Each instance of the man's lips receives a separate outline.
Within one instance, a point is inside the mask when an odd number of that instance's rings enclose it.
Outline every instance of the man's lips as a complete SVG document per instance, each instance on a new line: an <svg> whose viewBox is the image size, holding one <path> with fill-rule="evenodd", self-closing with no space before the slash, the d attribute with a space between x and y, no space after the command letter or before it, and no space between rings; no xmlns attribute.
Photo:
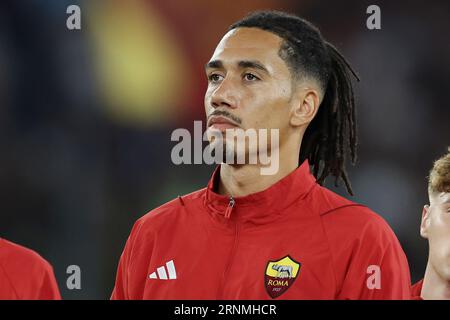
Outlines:
<svg viewBox="0 0 450 320"><path fill-rule="evenodd" d="M223 131L223 130L236 128L239 127L238 125L229 119L221 116L212 116L208 121L208 122L207 126L210 127Z"/></svg>

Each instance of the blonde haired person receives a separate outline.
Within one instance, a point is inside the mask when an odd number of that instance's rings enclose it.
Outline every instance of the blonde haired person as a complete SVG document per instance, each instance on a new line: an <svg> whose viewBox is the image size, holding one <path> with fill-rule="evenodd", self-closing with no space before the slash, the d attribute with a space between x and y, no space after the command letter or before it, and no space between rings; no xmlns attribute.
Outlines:
<svg viewBox="0 0 450 320"><path fill-rule="evenodd" d="M422 212L422 218L420 230L421 236L429 241L429 256L424 279L415 284L412 288L412 294L415 299L434 300L450 300L450 146L448 152L434 163L434 165L430 172L428 186L429 204L425 205Z"/></svg>

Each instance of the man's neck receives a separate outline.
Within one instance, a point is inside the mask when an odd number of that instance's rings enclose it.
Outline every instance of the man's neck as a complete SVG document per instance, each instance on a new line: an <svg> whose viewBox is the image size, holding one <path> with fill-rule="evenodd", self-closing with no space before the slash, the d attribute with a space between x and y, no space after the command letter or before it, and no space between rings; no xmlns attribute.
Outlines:
<svg viewBox="0 0 450 320"><path fill-rule="evenodd" d="M287 150L291 150L291 152L289 153L280 148L279 157L279 167L275 174L269 175L261 174L262 165L256 164L234 165L222 164L220 170L220 179L218 187L218 193L224 195L236 197L244 196L265 190L294 171L298 166L298 161L299 148L298 150L290 148L283 148Z"/></svg>
<svg viewBox="0 0 450 320"><path fill-rule="evenodd" d="M429 261L428 262L424 278L423 283L421 294L422 299L427 300L450 300L450 281L442 278L436 271Z"/></svg>

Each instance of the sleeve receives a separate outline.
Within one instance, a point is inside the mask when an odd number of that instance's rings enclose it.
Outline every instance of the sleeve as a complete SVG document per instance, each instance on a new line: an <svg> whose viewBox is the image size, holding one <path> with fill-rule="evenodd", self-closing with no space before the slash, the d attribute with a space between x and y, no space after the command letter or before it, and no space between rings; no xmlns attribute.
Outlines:
<svg viewBox="0 0 450 320"><path fill-rule="evenodd" d="M0 239L2 246L0 252L0 296L8 299L21 300L60 300L61 298L57 282L55 278L54 271L50 263L33 250L27 248L5 240Z"/></svg>
<svg viewBox="0 0 450 320"><path fill-rule="evenodd" d="M356 218L343 226L334 220L334 228L330 225L332 235L330 244L334 253L333 258L337 271L341 273L336 276L338 283L337 299L378 300L392 300L410 299L410 274L408 262L399 242L394 233L385 221L377 215L366 209L369 213L359 212L360 217Z"/></svg>
<svg viewBox="0 0 450 320"><path fill-rule="evenodd" d="M46 264L42 278L43 280L39 290L38 291L37 299L40 300L61 300L61 298L59 290L56 279L54 275L53 268L48 264Z"/></svg>
<svg viewBox="0 0 450 320"><path fill-rule="evenodd" d="M131 298L128 291L129 285L129 274L130 262L136 235L140 226L139 220L134 225L125 245L125 247L121 255L119 262L116 277L115 284L110 300L127 300Z"/></svg>
<svg viewBox="0 0 450 320"><path fill-rule="evenodd" d="M383 300L391 300L410 299L410 276L409 267L405 256L398 243L394 241L384 250L377 246L376 241L373 245L367 240L358 248L354 257L351 262L340 293L337 299L361 299L366 300L370 299Z"/></svg>

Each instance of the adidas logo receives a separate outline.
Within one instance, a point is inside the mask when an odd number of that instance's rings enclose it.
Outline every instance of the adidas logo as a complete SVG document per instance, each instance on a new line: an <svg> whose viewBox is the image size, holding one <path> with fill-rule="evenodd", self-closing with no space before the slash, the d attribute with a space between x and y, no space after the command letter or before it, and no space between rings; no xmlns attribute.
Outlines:
<svg viewBox="0 0 450 320"><path fill-rule="evenodd" d="M158 267L156 272L151 273L149 276L150 279L172 280L177 279L176 271L175 266L173 260L171 260L165 264L166 268L164 266ZM168 273L167 275L166 269L167 267Z"/></svg>

